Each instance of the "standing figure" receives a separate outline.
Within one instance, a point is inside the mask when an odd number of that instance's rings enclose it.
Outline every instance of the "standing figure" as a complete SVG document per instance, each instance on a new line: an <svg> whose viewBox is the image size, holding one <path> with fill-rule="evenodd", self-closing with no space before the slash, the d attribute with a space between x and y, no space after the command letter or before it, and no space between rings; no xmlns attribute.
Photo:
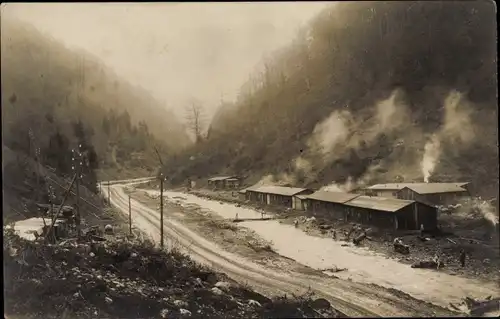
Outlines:
<svg viewBox="0 0 500 319"><path fill-rule="evenodd" d="M347 235L347 241L349 241L350 237L352 234L356 229L357 228L356 225L353 225L350 229Z"/></svg>
<svg viewBox="0 0 500 319"><path fill-rule="evenodd" d="M337 238L336 230L333 230L333 235L332 235L334 240L338 239Z"/></svg>
<svg viewBox="0 0 500 319"><path fill-rule="evenodd" d="M298 226L298 221L299 220L295 219L294 224L295 228L299 227Z"/></svg>
<svg viewBox="0 0 500 319"><path fill-rule="evenodd" d="M423 237L424 227L424 226L422 223L420 226L420 237Z"/></svg>
<svg viewBox="0 0 500 319"><path fill-rule="evenodd" d="M461 264L461 267L465 267L466 258L466 254L464 250L462 249L460 253L459 259Z"/></svg>

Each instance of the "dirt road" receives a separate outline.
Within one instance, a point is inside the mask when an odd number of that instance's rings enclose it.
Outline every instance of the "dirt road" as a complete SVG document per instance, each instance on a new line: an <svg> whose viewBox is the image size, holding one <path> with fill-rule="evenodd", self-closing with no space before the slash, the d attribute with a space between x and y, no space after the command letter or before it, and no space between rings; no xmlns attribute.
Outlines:
<svg viewBox="0 0 500 319"><path fill-rule="evenodd" d="M229 253L175 221L167 218L164 223L165 234L169 239L167 247L176 246L190 255L195 260L225 273L240 282L249 284L259 291L268 294L301 294L307 292L310 288L318 296L325 298L331 302L334 307L350 316L412 316L453 315L450 311L412 298L406 295L371 285L366 285L338 279L287 272L279 272L261 266L234 254ZM159 213L132 199L132 217L134 225L150 235L155 241L159 241ZM128 197L124 191L125 184L113 184L111 188L111 203L128 216Z"/></svg>

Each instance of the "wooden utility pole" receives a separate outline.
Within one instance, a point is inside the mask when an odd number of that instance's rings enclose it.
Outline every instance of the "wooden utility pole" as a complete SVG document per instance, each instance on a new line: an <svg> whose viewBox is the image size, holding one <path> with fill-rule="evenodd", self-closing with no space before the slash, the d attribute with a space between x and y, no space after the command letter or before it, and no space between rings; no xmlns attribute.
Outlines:
<svg viewBox="0 0 500 319"><path fill-rule="evenodd" d="M65 193L62 201L57 212L52 216L52 219L51 224L48 230L48 234L50 234L59 215L61 211L68 196L71 192L71 189L77 177L75 173L75 175ZM46 242L48 240L48 236L46 236L45 238Z"/></svg>
<svg viewBox="0 0 500 319"><path fill-rule="evenodd" d="M108 179L108 203L111 207L110 196L110 182Z"/></svg>
<svg viewBox="0 0 500 319"><path fill-rule="evenodd" d="M131 236L132 234L132 226L131 209L131 195L128 195L129 203L129 230Z"/></svg>
<svg viewBox="0 0 500 319"><path fill-rule="evenodd" d="M160 224L161 222L160 229L160 234L161 238L160 241L160 245L163 250L164 246L164 226L163 199L163 189L164 177L162 172L164 165L159 152L157 148L155 146L154 148L156 152L161 166L160 167L160 176L159 174L160 180Z"/></svg>
<svg viewBox="0 0 500 319"><path fill-rule="evenodd" d="M76 190L76 225L78 237L82 236L81 235L81 219L79 203L80 196L79 194L80 174L80 170L81 158L79 150L78 151L78 158L76 161L75 170L76 168L76 178L75 182Z"/></svg>
<svg viewBox="0 0 500 319"><path fill-rule="evenodd" d="M164 247L164 222L163 203L163 174L160 174L160 221L161 225L160 227L161 245L162 250Z"/></svg>

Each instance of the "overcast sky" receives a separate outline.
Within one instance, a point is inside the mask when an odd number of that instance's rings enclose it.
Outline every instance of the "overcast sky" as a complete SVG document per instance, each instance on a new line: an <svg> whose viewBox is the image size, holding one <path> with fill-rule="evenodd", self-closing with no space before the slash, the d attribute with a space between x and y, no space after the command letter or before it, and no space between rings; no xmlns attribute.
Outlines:
<svg viewBox="0 0 500 319"><path fill-rule="evenodd" d="M238 90L264 55L289 43L300 26L305 24L328 4L324 2L262 2L258 3L130 3L126 4L106 3L54 3L2 4L2 15L11 14L32 24L40 30L63 42L69 47L78 46L98 56L109 66L131 83L141 85L161 101L166 103L180 115L184 104L191 96L203 101L210 115L216 110L223 94L226 100L234 99Z"/></svg>

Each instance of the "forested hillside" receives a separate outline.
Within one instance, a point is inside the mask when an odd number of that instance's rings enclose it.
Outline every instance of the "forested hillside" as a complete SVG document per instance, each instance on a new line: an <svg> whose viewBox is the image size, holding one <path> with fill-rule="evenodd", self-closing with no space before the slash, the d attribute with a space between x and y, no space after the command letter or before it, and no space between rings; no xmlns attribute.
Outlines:
<svg viewBox="0 0 500 319"><path fill-rule="evenodd" d="M296 38L290 46L276 53L273 59L263 62L263 69L252 76L252 80L244 85L237 100L232 107L225 106L212 124L209 139L171 160L165 170L175 184L188 177L194 178L225 173L238 174L251 177L249 181L257 181L264 176L271 182L318 186L331 183L356 185L368 183L401 180L470 180L497 192L498 176L495 6L490 1L472 2L344 2L335 4L320 14Z"/></svg>
<svg viewBox="0 0 500 319"><path fill-rule="evenodd" d="M156 145L165 152L176 151L189 141L183 128L171 113L140 88L133 87L115 75L94 57L84 52L72 52L57 42L39 33L32 26L2 16L2 115L3 144L16 151L29 152L28 129L32 130L38 146L42 151L41 157L55 168L59 165L63 173L66 168L56 162L64 161L60 158L69 156L68 151L75 146L78 139L85 139L94 148L97 158L96 168L129 168L151 166L151 161L158 162L152 147Z"/></svg>
<svg viewBox="0 0 500 319"><path fill-rule="evenodd" d="M164 155L178 151L188 140L185 131L172 114L141 89L133 87L120 79L95 58L83 52L75 52L36 31L32 26L2 15L1 28L2 141L4 198L10 198L8 206L20 211L32 211L31 205L35 199L46 202L50 193L45 176L49 174L54 178L70 178L74 173L73 150L79 149L84 156L82 171L82 185L91 192L96 192L96 180L149 175L155 174L159 166L155 147ZM36 157L43 167L39 175L34 161ZM54 191L60 195L64 190L55 186ZM4 203L4 216L7 211Z"/></svg>

